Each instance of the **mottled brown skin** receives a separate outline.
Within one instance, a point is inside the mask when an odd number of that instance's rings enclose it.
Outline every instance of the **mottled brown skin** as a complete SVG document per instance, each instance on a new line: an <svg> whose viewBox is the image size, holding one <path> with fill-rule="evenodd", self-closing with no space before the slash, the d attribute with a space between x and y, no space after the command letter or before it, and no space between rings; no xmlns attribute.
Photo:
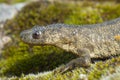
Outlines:
<svg viewBox="0 0 120 80"><path fill-rule="evenodd" d="M36 26L31 29L26 30L22 32L21 33L20 35L22 40L27 43L29 44L40 45L51 45L56 46L63 49L67 51L70 51L75 54L78 55L78 58L71 61L67 64L66 65L62 72L63 72L73 67L80 66L85 67L89 66L91 62L91 58L99 58L103 59L109 57L115 56L120 54L120 18L119 18L106 22L98 24L88 25L75 25L57 24L53 24L45 26Z"/></svg>

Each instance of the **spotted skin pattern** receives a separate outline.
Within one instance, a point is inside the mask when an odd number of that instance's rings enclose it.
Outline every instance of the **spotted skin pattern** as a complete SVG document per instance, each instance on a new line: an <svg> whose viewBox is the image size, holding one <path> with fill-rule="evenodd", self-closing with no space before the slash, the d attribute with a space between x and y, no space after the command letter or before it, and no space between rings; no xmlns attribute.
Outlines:
<svg viewBox="0 0 120 80"><path fill-rule="evenodd" d="M39 26L37 25L30 29L22 31L20 35L22 41L23 41L26 43L36 45L52 45L73 53L74 54L78 55L78 58L71 61L67 64L66 65L64 69L62 70L63 72L74 67L79 66L85 67L90 66L91 60L91 58L100 58L102 59L118 55L120 54L120 18L116 18L116 19L109 21L103 22L103 23L87 25L76 25L58 24L53 24L45 26Z"/></svg>

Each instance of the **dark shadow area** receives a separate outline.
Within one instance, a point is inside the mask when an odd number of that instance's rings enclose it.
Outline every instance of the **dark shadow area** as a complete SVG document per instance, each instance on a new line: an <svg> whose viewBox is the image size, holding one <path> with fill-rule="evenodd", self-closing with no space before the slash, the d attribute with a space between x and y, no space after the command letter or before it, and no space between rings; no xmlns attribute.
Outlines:
<svg viewBox="0 0 120 80"><path fill-rule="evenodd" d="M77 56L72 53L64 51L60 49L62 52L61 52L58 50L52 50L52 47L50 52L45 51L43 52L40 51L40 53L37 52L37 54L30 54L29 57L25 57L23 56L24 58L20 60L16 60L14 64L15 65L10 65L8 69L4 72L4 75L11 76L15 75L17 76L21 76L21 74L24 74L35 73L47 71L55 69L55 68L61 66L59 65L65 64L71 60L77 57Z"/></svg>

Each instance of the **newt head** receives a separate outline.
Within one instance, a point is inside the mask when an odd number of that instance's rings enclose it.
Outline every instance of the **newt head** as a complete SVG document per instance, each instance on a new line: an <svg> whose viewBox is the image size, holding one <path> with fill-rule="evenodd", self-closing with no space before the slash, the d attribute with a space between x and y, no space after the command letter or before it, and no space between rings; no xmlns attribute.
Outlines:
<svg viewBox="0 0 120 80"><path fill-rule="evenodd" d="M39 44L44 45L45 43L45 29L47 29L43 26L34 26L33 28L26 30L25 30L20 33L20 37L22 41L28 44L34 44L32 45L36 44Z"/></svg>

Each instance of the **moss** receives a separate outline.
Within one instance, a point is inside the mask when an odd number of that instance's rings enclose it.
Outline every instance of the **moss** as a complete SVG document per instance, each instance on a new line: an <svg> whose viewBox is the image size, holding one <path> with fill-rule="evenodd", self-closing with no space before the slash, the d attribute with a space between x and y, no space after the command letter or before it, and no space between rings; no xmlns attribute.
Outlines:
<svg viewBox="0 0 120 80"><path fill-rule="evenodd" d="M71 16L70 14L67 19L66 18L64 22L68 24L90 24L101 23L101 22L116 18L120 16L120 9L119 11L120 5L115 2L98 2L100 3L92 2L84 2L81 4L75 5L75 6L74 10L71 12Z"/></svg>
<svg viewBox="0 0 120 80"><path fill-rule="evenodd" d="M62 64L64 64L71 60L71 59L75 58L75 55L71 54L73 53L67 52L65 51L57 48L53 46L43 46L45 47L36 46L31 49L34 51L29 51L30 47L26 45L24 47L24 45L22 42L17 49L16 46L12 47L11 47L5 51L3 56L6 56L4 57L8 59L4 61L2 65L0 65L1 70L1 74L6 75L13 75L20 76L23 72L23 74L34 73L46 71L51 70ZM9 52L12 53L8 56L4 55L7 53ZM66 56L63 55L65 54Z"/></svg>
<svg viewBox="0 0 120 80"><path fill-rule="evenodd" d="M118 58L113 58L104 62L99 62L94 65L92 70L90 72L88 76L88 79L91 80L96 80L100 79L103 75L107 74L107 73L109 70L111 75L112 74L115 72L115 67L119 66L120 64L120 57L116 57Z"/></svg>
<svg viewBox="0 0 120 80"><path fill-rule="evenodd" d="M68 62L72 59L76 57L68 52L65 51L60 49L53 46L43 46L45 47L37 46L33 47L31 51L30 46L29 46L21 42L18 36L21 31L34 25L45 25L53 23L64 23L62 22L69 24L87 24L103 22L103 21L118 17L120 16L120 4L114 3L109 3L107 2L103 3L87 2L82 2L77 5L78 4L70 4L54 3L46 2L46 1L42 3L36 2L29 4L23 8L21 12L12 20L7 22L5 25L6 31L8 29L7 34L12 35L13 39L14 40L12 45L11 46L4 49L3 55L3 59L0 63L0 71L1 75L13 76L14 75L20 76L22 73L25 74L34 73L51 70L62 64L64 64ZM119 56L118 58L107 60L109 61L103 62L97 62L96 64L92 64L92 65L89 69L81 68L75 69L71 72L67 72L66 74L62 75L60 73L56 73L56 75L50 74L43 76L36 75L38 80L48 80L49 78L52 80L62 80L66 79L77 80L80 78L80 74L85 74L88 78L90 80L95 80L100 79L101 76L105 74L109 71L112 73L110 74L114 73L114 66L118 66L120 61L120 60ZM20 77L21 80L36 79L36 77L30 77L32 76L27 77L23 75L23 76Z"/></svg>
<svg viewBox="0 0 120 80"><path fill-rule="evenodd" d="M112 4L108 2L107 1L104 5L103 3L103 6L99 5L97 5L97 8L101 10L102 19L105 21L116 18L120 16L120 9L119 11L120 6L118 2L118 4L114 2ZM114 5L114 6L113 7L113 5Z"/></svg>
<svg viewBox="0 0 120 80"><path fill-rule="evenodd" d="M40 73L36 74L22 75L21 77L17 77L13 78L13 79L30 80L34 80L32 79L36 80L34 79L41 80L50 80L48 79L55 80L77 80L81 79L84 80L86 79L91 80L95 80L104 79L107 75L111 75L113 76L110 76L111 78L115 80L116 79L118 78L114 76L118 76L117 75L113 75L114 74L119 74L119 69L116 69L119 67L120 63L120 57L115 57L117 58L113 58L103 62L102 61L98 62L95 62L97 63L91 65L91 67L87 68L77 68L64 74L56 73L55 74L52 72Z"/></svg>
<svg viewBox="0 0 120 80"><path fill-rule="evenodd" d="M120 76L120 67L119 66L115 68L115 71L112 75L109 70L108 73L101 78L101 80L119 80L120 78L119 74Z"/></svg>
<svg viewBox="0 0 120 80"><path fill-rule="evenodd" d="M22 2L28 1L26 0L0 0L0 3L4 3L11 4Z"/></svg>
<svg viewBox="0 0 120 80"><path fill-rule="evenodd" d="M72 13L65 21L66 24L91 24L103 22L102 18L101 17L100 11L96 8L92 8L91 6L86 6L82 8L79 8L80 7L82 7L80 6L77 8L76 7L76 11L75 9ZM88 15L88 13L89 13L89 14Z"/></svg>
<svg viewBox="0 0 120 80"><path fill-rule="evenodd" d="M8 29L8 34L19 34L21 31L27 29L25 28L30 28L35 25L46 25L54 23L58 23L75 24L88 24L99 23L108 20L113 19L120 16L120 9L119 11L120 5L116 3L105 2L97 3L97 4L94 2L87 3L89 2L82 2L78 4L73 5L75 4L60 3L56 2L52 3L48 1L43 1L38 2L33 2L33 4L29 4L23 8L21 12L17 15L16 16L13 20L8 21L5 25L5 28ZM112 7L110 6L115 5ZM60 7L57 7L58 6Z"/></svg>
<svg viewBox="0 0 120 80"><path fill-rule="evenodd" d="M45 25L53 23L60 23L60 22L62 23L66 17L70 14L71 10L71 8L67 5L55 2L54 4L51 3L46 1L44 2L38 1L40 2L33 2L33 3L28 5L23 8L21 12L17 15L16 16L13 20L9 21L5 24L5 28L8 29L10 29L10 33L19 34L19 32L22 32L20 31L27 29L25 28L29 28L37 24L38 25ZM57 7L58 6L60 7Z"/></svg>
<svg viewBox="0 0 120 80"><path fill-rule="evenodd" d="M64 51L58 48L52 46L48 46L44 47L36 46L33 48L33 51L30 50L28 45L21 43L19 38L18 36L21 31L27 28L29 28L36 24L41 25L49 24L52 23L63 22L65 18L69 15L72 9L72 7L70 7L67 5L55 2L54 4L51 3L47 1L42 1L44 2L38 1L40 2L34 2L30 4L29 4L23 8L21 12L17 15L16 16L13 20L9 21L5 24L5 28L8 30L7 33L8 34L13 34L10 36L12 36L15 42L10 47L5 49L3 54L3 58L6 59L4 63L6 63L1 66L2 68L5 64L7 66L1 69L1 74L8 75L8 74L20 76L22 73L26 74L32 72L37 72L49 70L53 69L57 66L63 63L65 63L69 61L70 60L75 57L74 55L70 54L69 53L69 52ZM63 55L66 54L66 56ZM62 61L61 59L62 57ZM60 7L57 7L58 6ZM55 60L57 61L54 61Z"/></svg>

